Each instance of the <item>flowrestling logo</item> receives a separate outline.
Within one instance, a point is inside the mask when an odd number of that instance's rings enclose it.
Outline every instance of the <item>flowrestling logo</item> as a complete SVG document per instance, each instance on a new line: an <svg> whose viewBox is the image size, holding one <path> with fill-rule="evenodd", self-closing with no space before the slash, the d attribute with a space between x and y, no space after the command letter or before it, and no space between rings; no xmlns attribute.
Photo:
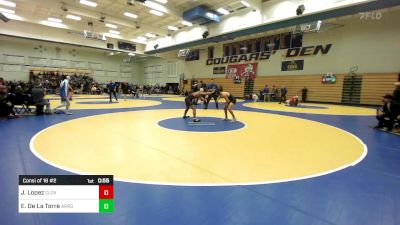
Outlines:
<svg viewBox="0 0 400 225"><path fill-rule="evenodd" d="M382 13L379 11L373 11L369 12L360 12L360 19L363 20L378 20L382 19Z"/></svg>

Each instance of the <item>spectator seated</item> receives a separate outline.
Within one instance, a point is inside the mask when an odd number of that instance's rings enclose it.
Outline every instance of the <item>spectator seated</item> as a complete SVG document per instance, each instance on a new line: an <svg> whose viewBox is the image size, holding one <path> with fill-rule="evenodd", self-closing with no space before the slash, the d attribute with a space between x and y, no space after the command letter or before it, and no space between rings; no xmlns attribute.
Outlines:
<svg viewBox="0 0 400 225"><path fill-rule="evenodd" d="M14 106L12 102L11 101L10 96L8 93L7 87L3 85L0 84L0 118L19 118L18 113L17 115L14 111Z"/></svg>
<svg viewBox="0 0 400 225"><path fill-rule="evenodd" d="M27 94L21 94L17 93L19 94L9 94L9 98L12 103L14 106L15 111L18 113L26 113L31 111L30 106L33 105L34 105L33 99L32 99L31 95ZM20 107L15 107L18 106Z"/></svg>
<svg viewBox="0 0 400 225"><path fill-rule="evenodd" d="M378 121L378 125L374 128L382 129L386 129L388 131L392 131L396 123L398 123L399 117L400 105L394 101L393 100L393 96L389 94L386 95L382 97L383 106L379 109L377 111L377 115L376 117Z"/></svg>
<svg viewBox="0 0 400 225"><path fill-rule="evenodd" d="M44 98L46 94L46 90L39 81L37 81L31 91L33 100L36 106L36 114L38 115L42 115L44 106L46 106L46 113L50 114L51 113L50 106L50 102L46 99Z"/></svg>

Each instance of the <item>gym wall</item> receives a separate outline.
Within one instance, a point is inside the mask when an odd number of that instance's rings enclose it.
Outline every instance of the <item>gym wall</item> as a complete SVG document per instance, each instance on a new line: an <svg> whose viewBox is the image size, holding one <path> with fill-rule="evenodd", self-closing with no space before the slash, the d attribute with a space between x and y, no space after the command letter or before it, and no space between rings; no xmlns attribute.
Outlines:
<svg viewBox="0 0 400 225"><path fill-rule="evenodd" d="M334 102L340 102L344 76L348 74L351 67L358 66L357 74L363 75L361 99L361 104L380 104L381 95L393 92L394 87L393 83L397 81L397 75L400 71L400 64L398 60L400 56L400 27L397 23L400 19L399 11L384 11L381 19L362 19L357 15L338 19L331 22L345 26L323 32L306 34L303 38L303 46L310 46L332 44L330 52L325 55L306 56L302 57L285 58L286 50L278 50L268 61L258 61L258 70L254 90L258 90L266 84L270 86L285 84L289 89L289 95L298 95L300 90L305 86L309 89L309 100L313 101ZM212 75L214 66L206 66L207 51L200 51L200 61L188 62L184 64L187 77L192 77L199 80L203 78L223 78L225 75ZM297 71L281 71L281 62L291 60L304 60L304 69ZM328 73L337 75L337 83L328 85L321 83L322 76ZM222 44L217 44L214 55L218 57L222 57Z"/></svg>
<svg viewBox="0 0 400 225"><path fill-rule="evenodd" d="M4 36L0 36L0 77L4 77L7 80L19 80L28 81L30 68L59 68L68 69L89 70L93 72L91 74L97 82L105 82L109 80L120 81L128 81L138 83L143 83L143 65L141 61L130 63L126 63L126 52L124 56L121 54L111 55L109 51L69 45L52 43L44 41L29 40Z"/></svg>

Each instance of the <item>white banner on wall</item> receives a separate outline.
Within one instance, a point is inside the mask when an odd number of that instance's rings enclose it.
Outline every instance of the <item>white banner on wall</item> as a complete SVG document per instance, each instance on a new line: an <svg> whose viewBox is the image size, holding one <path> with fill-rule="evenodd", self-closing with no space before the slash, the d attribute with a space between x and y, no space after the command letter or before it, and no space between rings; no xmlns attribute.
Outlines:
<svg viewBox="0 0 400 225"><path fill-rule="evenodd" d="M51 66L60 67L67 67L68 65L68 61L66 60L55 59L51 59Z"/></svg>
<svg viewBox="0 0 400 225"><path fill-rule="evenodd" d="M90 62L89 65L92 70L99 70L103 69L102 66L102 64L100 63L96 63Z"/></svg>
<svg viewBox="0 0 400 225"><path fill-rule="evenodd" d="M8 72L21 72L22 70L22 65L9 65L5 64L4 66L3 64L3 71Z"/></svg>
<svg viewBox="0 0 400 225"><path fill-rule="evenodd" d="M169 63L166 65L167 69L167 77L170 78L176 78L178 76L177 73L177 63L175 62L173 63Z"/></svg>
<svg viewBox="0 0 400 225"><path fill-rule="evenodd" d="M71 66L74 68L86 69L88 66L87 62L79 61L71 61L72 66L71 64Z"/></svg>
<svg viewBox="0 0 400 225"><path fill-rule="evenodd" d="M5 62L15 64L25 64L25 58L24 56L14 55L4 55L5 57Z"/></svg>
<svg viewBox="0 0 400 225"><path fill-rule="evenodd" d="M120 71L123 72L132 72L132 67L130 66L122 66L121 64L120 69Z"/></svg>
<svg viewBox="0 0 400 225"><path fill-rule="evenodd" d="M108 71L106 72L107 76L112 77L118 77L118 72L116 71Z"/></svg>
<svg viewBox="0 0 400 225"><path fill-rule="evenodd" d="M126 77L124 78L132 77L132 73L128 72L122 72L121 75L121 77Z"/></svg>
<svg viewBox="0 0 400 225"><path fill-rule="evenodd" d="M31 57L30 58L31 64L37 66L46 66L48 65L47 58Z"/></svg>
<svg viewBox="0 0 400 225"><path fill-rule="evenodd" d="M105 76L105 71L99 70L93 70L93 76Z"/></svg>

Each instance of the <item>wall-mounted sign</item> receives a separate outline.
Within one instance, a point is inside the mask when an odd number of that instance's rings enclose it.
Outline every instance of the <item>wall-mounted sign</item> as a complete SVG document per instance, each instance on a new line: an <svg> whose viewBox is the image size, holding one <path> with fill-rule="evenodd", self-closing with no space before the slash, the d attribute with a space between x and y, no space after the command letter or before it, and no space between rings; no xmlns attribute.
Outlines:
<svg viewBox="0 0 400 225"><path fill-rule="evenodd" d="M240 76L235 76L233 79L234 84L241 84L241 80Z"/></svg>
<svg viewBox="0 0 400 225"><path fill-rule="evenodd" d="M272 52L260 52L248 54L236 55L223 57L217 58L211 58L207 59L206 64L207 65L216 65L221 64L236 63L253 61L266 60L268 60L270 58L271 54L273 54L276 52L274 51Z"/></svg>
<svg viewBox="0 0 400 225"><path fill-rule="evenodd" d="M336 76L331 73L329 73L325 75L322 78L322 83L327 84L332 84L336 83Z"/></svg>
<svg viewBox="0 0 400 225"><path fill-rule="evenodd" d="M226 67L224 66L222 67L214 67L213 70L213 74L225 74L226 73L226 69L225 71Z"/></svg>
<svg viewBox="0 0 400 225"><path fill-rule="evenodd" d="M217 58L210 58L206 60L206 65L215 65L233 63L250 62L267 60L276 52L275 50L271 52L260 52L248 54L235 55ZM288 58L308 56L316 55L320 54L323 55L328 54L333 44L328 44L326 45L321 45L311 46L296 48L290 48L286 50L286 55L284 52L283 55L284 57Z"/></svg>
<svg viewBox="0 0 400 225"><path fill-rule="evenodd" d="M257 70L257 63L250 63L246 64L240 64L228 65L227 68L226 74L226 78L233 79L235 79L235 77L239 77L241 79L250 80L254 80L256 76Z"/></svg>
<svg viewBox="0 0 400 225"><path fill-rule="evenodd" d="M314 46L310 46L298 48L294 48L288 49L286 54L286 58L302 56L306 56L317 55L320 53L323 55L328 53L330 50L332 46L332 44L327 44L326 46L320 45Z"/></svg>
<svg viewBox="0 0 400 225"><path fill-rule="evenodd" d="M303 70L304 66L304 60L296 60L292 61L283 61L282 64L281 71L288 71Z"/></svg>

